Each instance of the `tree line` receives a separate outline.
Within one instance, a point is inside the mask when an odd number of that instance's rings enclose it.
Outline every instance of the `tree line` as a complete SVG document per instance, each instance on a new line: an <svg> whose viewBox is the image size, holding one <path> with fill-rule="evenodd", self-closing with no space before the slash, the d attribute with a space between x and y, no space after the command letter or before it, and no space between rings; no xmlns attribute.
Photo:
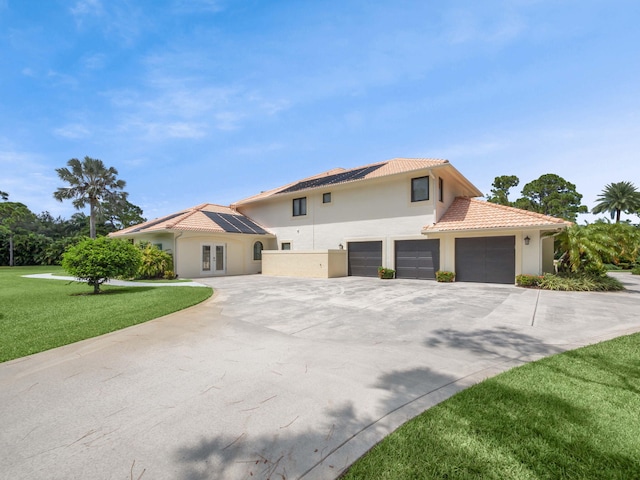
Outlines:
<svg viewBox="0 0 640 480"><path fill-rule="evenodd" d="M590 212L585 205L581 205L582 195L577 192L574 184L555 174L544 174L537 179L525 184L521 192L522 196L514 201L509 200L510 190L518 185L520 181L516 175L506 175L495 177L490 194L486 198L489 202L518 208L556 217L575 222L578 214ZM616 219L616 223L620 223L621 213L640 215L640 193L632 182L625 181L607 184L596 200L598 204L590 211L595 214L609 213L612 220Z"/></svg>
<svg viewBox="0 0 640 480"><path fill-rule="evenodd" d="M22 203L9 201L10 194L0 190L0 243L0 265L44 265L59 264L66 249L86 237L95 238L145 221L142 209L128 201L128 195L124 190L126 181L117 179L118 171L112 167L107 168L101 160L85 157L82 161L74 158L67 162L67 167L56 169L58 176L69 186L59 188L52 194L57 201L72 200L74 207L79 210L89 205L89 216L81 212L72 215L70 219L65 219L59 216L54 218L47 210L37 215Z"/></svg>

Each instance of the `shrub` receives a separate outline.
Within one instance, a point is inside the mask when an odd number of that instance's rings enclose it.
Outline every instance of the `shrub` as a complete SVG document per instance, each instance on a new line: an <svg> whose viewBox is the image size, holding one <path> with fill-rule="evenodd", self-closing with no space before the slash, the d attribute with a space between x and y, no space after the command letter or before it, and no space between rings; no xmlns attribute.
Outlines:
<svg viewBox="0 0 640 480"><path fill-rule="evenodd" d="M615 278L604 275L583 274L559 275L545 274L539 282L539 287L546 290L567 291L618 291L624 289L623 285Z"/></svg>
<svg viewBox="0 0 640 480"><path fill-rule="evenodd" d="M543 277L534 275L525 274L521 274L516 276L516 285L523 287L538 287Z"/></svg>
<svg viewBox="0 0 640 480"><path fill-rule="evenodd" d="M143 243L138 245L141 248L142 260L140 267L137 273L137 278L144 279L152 279L163 278L167 272L171 272L173 269L173 263L172 256L168 253L161 250L150 243Z"/></svg>
<svg viewBox="0 0 640 480"><path fill-rule="evenodd" d="M435 273L436 279L439 282L453 282L455 278L455 274L454 272L444 271L438 271Z"/></svg>
<svg viewBox="0 0 640 480"><path fill-rule="evenodd" d="M378 274L379 278L384 279L393 279L395 275L395 270L388 268L382 267L378 267Z"/></svg>
<svg viewBox="0 0 640 480"><path fill-rule="evenodd" d="M65 270L78 279L87 281L89 285L94 287L94 294L99 293L100 285L112 278L119 277L125 277L130 278L136 275L141 262L141 253L139 249L127 241L105 237L94 239L86 239L68 248L63 256L62 265Z"/></svg>
<svg viewBox="0 0 640 480"><path fill-rule="evenodd" d="M170 270L168 270L164 272L163 278L167 280L172 280L176 278L174 271Z"/></svg>
<svg viewBox="0 0 640 480"><path fill-rule="evenodd" d="M640 275L640 265L636 265L631 271L632 274L636 275Z"/></svg>

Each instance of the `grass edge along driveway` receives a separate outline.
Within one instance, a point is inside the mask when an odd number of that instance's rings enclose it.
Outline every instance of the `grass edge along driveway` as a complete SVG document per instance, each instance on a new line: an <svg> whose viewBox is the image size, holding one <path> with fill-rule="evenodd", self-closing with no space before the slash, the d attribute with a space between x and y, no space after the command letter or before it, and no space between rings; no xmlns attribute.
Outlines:
<svg viewBox="0 0 640 480"><path fill-rule="evenodd" d="M212 295L212 289L207 287L186 287L172 288L103 286L101 295L90 295L92 289L85 284L43 279L23 278L22 274L47 273L65 274L61 267L0 267L0 362L11 360L97 336L141 323L184 309L202 302Z"/></svg>
<svg viewBox="0 0 640 480"><path fill-rule="evenodd" d="M508 371L465 390L409 421L374 447L343 475L342 479L471 478L496 479L589 479L594 478L619 479L640 478L640 334L633 334L553 356Z"/></svg>

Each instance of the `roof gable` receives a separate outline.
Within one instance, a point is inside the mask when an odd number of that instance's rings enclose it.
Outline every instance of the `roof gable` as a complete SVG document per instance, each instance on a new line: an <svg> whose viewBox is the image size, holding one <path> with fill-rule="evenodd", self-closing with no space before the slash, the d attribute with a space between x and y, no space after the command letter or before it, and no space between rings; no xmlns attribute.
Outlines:
<svg viewBox="0 0 640 480"><path fill-rule="evenodd" d="M334 169L273 189L258 194L235 202L232 206L237 206L262 200L282 194L305 191L330 185L338 185L415 171L446 166L456 173L459 177L469 184L471 190L479 195L483 195L450 165L449 160L422 158L395 158L390 160L366 165L350 169Z"/></svg>
<svg viewBox="0 0 640 480"><path fill-rule="evenodd" d="M561 228L571 225L571 222L558 218L529 211L464 197L457 197L438 222L424 227L423 232L430 233L448 231L454 231L488 229L535 227L552 227Z"/></svg>

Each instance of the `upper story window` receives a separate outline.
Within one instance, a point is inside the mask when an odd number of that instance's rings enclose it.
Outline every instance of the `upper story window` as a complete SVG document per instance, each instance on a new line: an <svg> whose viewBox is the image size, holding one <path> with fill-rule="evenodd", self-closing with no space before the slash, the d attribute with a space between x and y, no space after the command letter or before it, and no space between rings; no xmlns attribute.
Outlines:
<svg viewBox="0 0 640 480"><path fill-rule="evenodd" d="M262 256L263 244L261 241L257 241L254 243L253 250L253 260L258 261L262 260Z"/></svg>
<svg viewBox="0 0 640 480"><path fill-rule="evenodd" d="M429 176L422 177L414 178L411 181L411 202L417 202L422 201L429 200Z"/></svg>
<svg viewBox="0 0 640 480"><path fill-rule="evenodd" d="M323 204L331 203L331 193L329 192L323 194Z"/></svg>
<svg viewBox="0 0 640 480"><path fill-rule="evenodd" d="M282 242L281 245L281 250L291 250L291 243L289 242Z"/></svg>
<svg viewBox="0 0 640 480"><path fill-rule="evenodd" d="M306 196L305 197L299 198L293 199L293 216L303 216L307 214Z"/></svg>
<svg viewBox="0 0 640 480"><path fill-rule="evenodd" d="M443 193L444 188L443 185L443 180L440 176L439 178L439 190L438 195L439 197L439 201L441 202L445 201L442 199L444 198Z"/></svg>

